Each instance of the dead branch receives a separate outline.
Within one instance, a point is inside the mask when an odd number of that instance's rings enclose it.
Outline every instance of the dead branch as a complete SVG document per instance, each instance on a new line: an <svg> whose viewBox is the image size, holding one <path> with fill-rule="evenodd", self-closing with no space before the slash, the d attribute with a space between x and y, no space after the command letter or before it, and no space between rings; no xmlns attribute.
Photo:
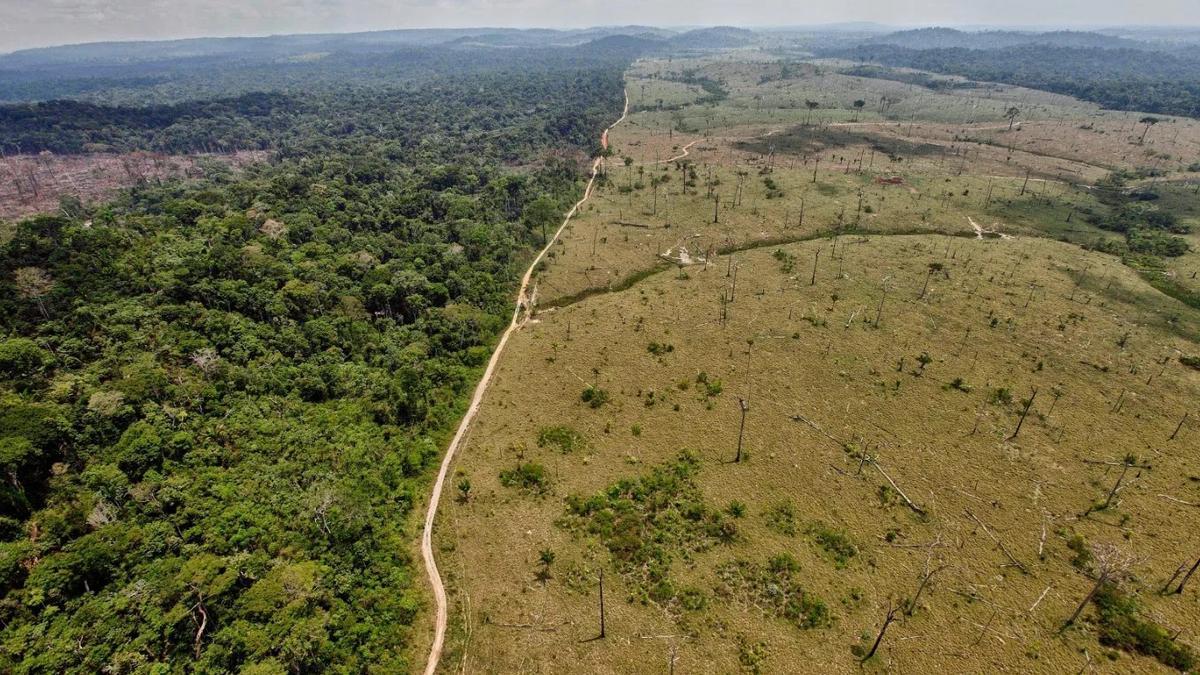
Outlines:
<svg viewBox="0 0 1200 675"><path fill-rule="evenodd" d="M990 528L972 513L971 511L964 509L966 514L978 523L985 533L1000 549L1013 564L1026 574L1030 573L1027 567L1017 559L991 531Z"/></svg>

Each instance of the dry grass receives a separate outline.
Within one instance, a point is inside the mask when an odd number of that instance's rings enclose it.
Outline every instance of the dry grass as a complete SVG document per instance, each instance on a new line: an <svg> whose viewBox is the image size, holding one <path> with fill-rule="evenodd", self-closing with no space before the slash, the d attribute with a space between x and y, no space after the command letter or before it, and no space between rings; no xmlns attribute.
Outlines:
<svg viewBox="0 0 1200 675"><path fill-rule="evenodd" d="M1133 273L1106 257L1044 240L983 240L899 236L840 240L845 276L837 279L829 259L810 287L807 266L818 246L830 255L832 242L816 241L784 247L801 262L799 275L785 276L769 248L736 255L740 286L726 327L720 327L716 300L730 282L723 265L657 274L631 290L599 296L544 315L513 343L458 469L471 477L474 497L443 514L460 603L470 598L468 655L476 669L625 672L666 656L667 645L646 635L676 635L682 671L736 669L738 634L767 641L766 672L782 672L802 658L816 670L848 670L860 631L874 631L889 601L911 596L926 565L951 565L923 596L921 610L893 629L883 660L904 670L930 670L954 661L966 670L1079 668L1081 646L1099 652L1084 631L1059 639L1053 633L1089 584L1069 563L1068 534L1117 543L1146 558L1138 574L1149 591L1189 554L1177 546L1194 530L1197 510L1157 496L1200 502L1193 425L1174 443L1165 442L1181 415L1200 393L1200 375L1172 361L1161 375L1156 360L1195 345L1157 327L1139 296L1152 293ZM672 569L678 584L706 590L708 609L674 617L656 605L626 604L627 581L610 575L609 640L582 644L595 630L595 588L570 583L607 566L607 556L591 538L576 539L557 525L566 494L592 494L622 478L637 476L687 447L705 459L699 481L710 505L747 504L739 543L702 553ZM807 632L715 596L715 567L735 557L758 562L783 551L799 559L804 584L834 609L834 627ZM837 569L804 534L790 538L768 528L760 514L783 498L793 502L800 524L819 520L849 532L862 552L844 569ZM1123 492L1118 508L1081 518L1115 481L1113 469L1083 461L1117 459L1131 451L1154 466ZM498 475L519 453L549 469L553 494L534 499L498 485ZM1194 592L1182 598L1147 598L1156 619L1194 643L1200 619ZM881 503L882 474L849 455L842 444L867 448L904 492L930 514L922 519L896 501ZM566 455L535 445L541 426L568 425L587 437L589 450ZM750 461L731 465L737 436L738 396L751 400L746 430ZM691 385L699 370L723 381L723 393L705 401ZM1040 394L1019 438L1010 441L1022 399L1036 386ZM969 516L969 508L1031 572L1021 574ZM594 411L578 399L587 384L605 388L614 400ZM537 554L546 547L558 553L549 583L535 580ZM925 300L916 300L931 262L944 264L950 278L933 278ZM883 287L889 289L878 330L871 326ZM1013 392L1011 405L987 402L1000 387ZM649 342L670 343L675 349L660 357L647 352ZM934 359L919 377L917 358L923 351ZM1034 613L1026 611L1048 584L1052 589ZM1046 416L1055 390L1063 392L1052 415ZM792 417L799 415L819 425L824 435ZM497 624L529 624L553 632ZM959 377L969 393L951 387ZM1044 557L1037 556L1044 525ZM1194 332L1199 316L1185 318Z"/></svg>
<svg viewBox="0 0 1200 675"><path fill-rule="evenodd" d="M796 82L759 82L777 64L740 59L640 63L629 73L631 98L689 95L653 76L694 68L725 81L732 96L717 105L637 113L611 136L617 150L605 184L566 233L537 280L542 313L513 339L455 470L472 483L469 497L445 505L436 535L454 606L448 668L490 672L642 672L666 668L673 652L678 672L839 672L856 667L852 647L870 644L889 607L912 597L925 573L939 568L914 611L890 628L873 670L1062 672L1108 661L1119 670L1155 670L1158 662L1101 648L1089 624L1057 634L1092 581L1072 564L1071 539L1114 543L1140 559L1128 588L1139 592L1146 616L1199 647L1200 595L1160 596L1154 592L1195 550L1200 499L1199 372L1181 365L1177 355L1200 352L1200 313L1157 291L1117 259L1044 237L1083 242L1107 235L1066 214L1096 203L1083 184L1123 161L1124 144L1064 133L1083 118L1127 126L1118 116L1052 95L1005 90L1046 113L1013 137L1058 136L1054 141L989 145L962 142L964 103L927 92L907 92L917 120L865 127L873 137L808 155L738 150L739 141L767 142L804 120L802 112L763 95L782 84L798 97L823 92L831 101L864 87L909 87L809 70ZM566 525L568 496L588 497L672 461L684 449L699 456L698 497L680 497L704 514L741 503L737 540L690 550L664 538L670 588L648 590L644 576L614 563L614 543ZM833 617L829 627L803 629L779 614L772 594L799 590L823 601ZM544 492L504 487L499 474L521 463L541 464L549 481ZM857 163L880 140L940 145L944 151ZM1117 481L1115 462L1130 453L1153 468L1131 472L1113 507L1089 513ZM596 641L596 578L605 569L609 636ZM546 428L574 430L582 439L571 453L537 440ZM710 264L670 265L657 255L681 245ZM749 401L744 438L749 461L734 463L741 399ZM696 184L685 191L686 163L660 163L688 145ZM799 567L787 574L767 571L772 557L787 553ZM1016 238L975 239L971 221ZM1170 263L1177 278L1195 266L1195 252ZM1018 437L1011 437L1033 388L1039 391ZM589 386L610 396L596 407L580 398ZM654 206L651 176L670 175ZM1185 410L1193 415L1174 441L1167 441ZM973 133L1005 133L977 117ZM874 179L895 174L904 184L883 186ZM874 233L823 236L837 227ZM1194 142L1194 126L1181 124L1183 142ZM789 508L795 532L778 524ZM643 523L642 541L662 533ZM712 394L697 374L722 385ZM829 121L856 113L823 111ZM745 581L773 574L778 584ZM681 122L696 132L667 131Z"/></svg>

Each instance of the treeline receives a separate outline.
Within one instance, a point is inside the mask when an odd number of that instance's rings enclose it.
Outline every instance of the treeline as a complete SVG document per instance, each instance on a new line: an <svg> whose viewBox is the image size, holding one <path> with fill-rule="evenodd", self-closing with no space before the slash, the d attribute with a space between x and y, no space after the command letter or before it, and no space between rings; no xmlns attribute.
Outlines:
<svg viewBox="0 0 1200 675"><path fill-rule="evenodd" d="M253 93L231 98L193 100L175 104L142 106L113 106L66 100L0 106L0 143L6 152L52 152L59 153L153 151L168 153L223 152L241 149L280 149L297 154L369 139L393 141L409 151L442 158L440 137L452 133L490 159L512 162L553 141L582 146L593 142L597 118L586 113L597 101L610 106L619 101L621 74L619 67L594 67L527 74L501 73L450 76L416 87L321 89L307 93ZM561 92L570 90L577 97L565 98ZM459 150L458 145L450 145L450 156Z"/></svg>
<svg viewBox="0 0 1200 675"><path fill-rule="evenodd" d="M196 56L124 62L76 60L30 67L5 66L13 57L0 58L0 102L18 103L70 98L106 105L147 105L180 103L194 100L232 98L248 93L268 91L307 96L320 92L342 92L349 88L416 90L449 78L486 75L522 77L532 73L550 74L610 67L620 69L625 63L658 46L653 42L620 36L569 47L496 48L476 46L402 46L369 50L324 50L319 44L306 53Z"/></svg>
<svg viewBox="0 0 1200 675"><path fill-rule="evenodd" d="M137 188L97 209L65 200L61 215L24 220L0 249L0 666L0 672L405 672L412 669L412 623L422 604L423 573L409 554L416 539L412 509L508 314L515 280L530 252L579 192L581 159L622 105L620 70L601 66L531 74L460 73L422 90L316 90L311 98L267 93L142 111L52 103L21 122L27 138L70 151L86 141L119 147L196 148L223 138L279 148L275 161L196 182Z"/></svg>
<svg viewBox="0 0 1200 675"><path fill-rule="evenodd" d="M824 56L903 67L1039 89L1073 96L1112 109L1200 117L1200 59L1167 53L1133 49L1074 48L1035 44L1025 44L1002 49L912 49L885 44L826 51Z"/></svg>

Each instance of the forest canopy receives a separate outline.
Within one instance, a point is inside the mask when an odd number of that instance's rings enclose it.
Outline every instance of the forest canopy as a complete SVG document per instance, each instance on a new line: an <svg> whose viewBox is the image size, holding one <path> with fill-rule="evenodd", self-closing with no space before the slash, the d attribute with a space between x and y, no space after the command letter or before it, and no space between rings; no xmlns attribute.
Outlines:
<svg viewBox="0 0 1200 675"><path fill-rule="evenodd" d="M594 150L600 130L620 113L623 62L607 53L563 50L556 68L452 67L418 88L401 72L389 87L315 85L308 96L276 89L146 105L64 101L6 107L0 113L0 136L26 151L272 149L272 160L239 173L217 172L202 180L139 186L98 207L66 203L59 214L20 221L0 252L0 672L196 672L407 671L412 620L421 604L422 572L410 555L416 522L409 514L508 313L516 276L542 238L545 218L556 218L579 193L581 160Z"/></svg>
<svg viewBox="0 0 1200 675"><path fill-rule="evenodd" d="M823 52L824 56L903 67L1039 89L1073 96L1112 109L1200 117L1200 56L1126 48L1068 47L1037 43L1025 43L1002 48L973 49L962 47L917 49L887 44L866 45Z"/></svg>

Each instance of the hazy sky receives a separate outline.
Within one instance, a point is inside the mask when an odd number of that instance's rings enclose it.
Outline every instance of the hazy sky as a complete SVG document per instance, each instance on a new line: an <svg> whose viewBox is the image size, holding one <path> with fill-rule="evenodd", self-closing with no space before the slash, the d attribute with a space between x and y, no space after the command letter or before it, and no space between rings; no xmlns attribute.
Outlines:
<svg viewBox="0 0 1200 675"><path fill-rule="evenodd" d="M536 0L0 0L0 53L31 46L106 40L142 39L308 32L339 32L409 27L529 26L574 27L635 23L665 25L801 25L849 21L867 21L903 25L936 25L975 24L1086 26L1125 24L1200 25L1200 0L856 0Z"/></svg>

